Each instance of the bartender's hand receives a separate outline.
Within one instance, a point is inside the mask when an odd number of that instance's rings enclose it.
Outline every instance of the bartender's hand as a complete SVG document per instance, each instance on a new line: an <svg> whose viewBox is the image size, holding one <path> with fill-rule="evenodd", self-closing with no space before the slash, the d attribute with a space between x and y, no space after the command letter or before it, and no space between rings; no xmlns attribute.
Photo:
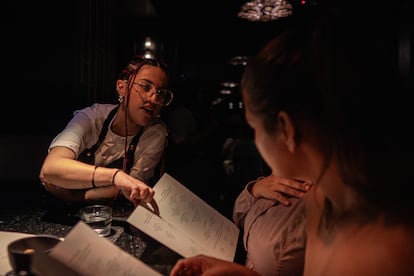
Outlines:
<svg viewBox="0 0 414 276"><path fill-rule="evenodd" d="M222 260L204 255L198 255L198 256L182 259L177 262L170 272L170 276L195 276L200 275L204 276L223 275L233 275L258 276L259 274L238 263L234 263Z"/></svg>
<svg viewBox="0 0 414 276"><path fill-rule="evenodd" d="M250 191L253 196L257 198L276 199L282 204L286 206L290 206L290 201L287 199L290 197L302 198L306 192L310 189L311 186L310 181L302 180L298 180L287 178L278 177L274 175L269 175L269 176L262 178L257 181L250 187Z"/></svg>
<svg viewBox="0 0 414 276"><path fill-rule="evenodd" d="M157 204L153 197L155 193L153 189L143 182L131 176L120 170L119 170L114 177L113 182L116 187L123 193L123 195L133 203L135 207L141 204L149 203L152 207L155 214L159 215L159 209Z"/></svg>

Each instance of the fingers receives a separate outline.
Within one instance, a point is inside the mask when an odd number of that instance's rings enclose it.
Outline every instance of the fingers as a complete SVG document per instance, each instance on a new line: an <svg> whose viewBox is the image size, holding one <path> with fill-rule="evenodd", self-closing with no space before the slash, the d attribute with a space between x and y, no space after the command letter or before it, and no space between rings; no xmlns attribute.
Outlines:
<svg viewBox="0 0 414 276"><path fill-rule="evenodd" d="M282 179L281 183L285 184L277 187L274 191L276 199L282 204L286 206L290 206L291 203L288 199L289 195L298 198L302 198L305 194L310 188L311 187L311 183L298 180L290 179Z"/></svg>
<svg viewBox="0 0 414 276"><path fill-rule="evenodd" d="M159 209L153 198L155 193L153 189L143 182L125 173L118 173L117 176L116 182L114 183L117 188L121 190L125 197L133 203L135 207L143 203L150 203L154 212L159 216Z"/></svg>
<svg viewBox="0 0 414 276"><path fill-rule="evenodd" d="M140 205L141 204L141 200L139 199L134 198L129 200L133 203L134 207L136 207Z"/></svg>
<svg viewBox="0 0 414 276"><path fill-rule="evenodd" d="M306 182L302 180L278 177L272 175L262 179L255 183L255 184L252 188L252 193L257 197L261 197L269 199L275 199L285 206L289 206L290 204L289 197L302 198L309 189L311 187L310 182Z"/></svg>
<svg viewBox="0 0 414 276"><path fill-rule="evenodd" d="M277 201L283 205L286 206L290 206L291 204L291 203L282 193L276 192L274 194Z"/></svg>
<svg viewBox="0 0 414 276"><path fill-rule="evenodd" d="M279 189L275 189L275 192L280 192L280 193L298 198L302 198L305 194L310 188L311 186L310 182L306 182L289 179L285 179L284 185L282 185Z"/></svg>
<svg viewBox="0 0 414 276"><path fill-rule="evenodd" d="M195 256L178 260L176 264L173 267L170 272L170 276L180 276L201 275L207 270L209 266L206 261L207 258L201 255L196 255L198 256Z"/></svg>
<svg viewBox="0 0 414 276"><path fill-rule="evenodd" d="M184 265L182 260L179 260L171 270L170 272L170 276L177 276L181 275L181 272L182 270L185 271L185 265Z"/></svg>
<svg viewBox="0 0 414 276"><path fill-rule="evenodd" d="M144 202L148 202L148 200L143 200L147 198L149 193L148 188L144 187L146 188L138 187L139 186L135 187L131 190L130 197L131 200L135 198L135 199L139 199L143 201Z"/></svg>
<svg viewBox="0 0 414 276"><path fill-rule="evenodd" d="M296 190L305 192L308 191L311 185L311 181L300 180L296 179L280 178L279 181L287 187L289 188L289 187Z"/></svg>
<svg viewBox="0 0 414 276"><path fill-rule="evenodd" d="M149 187L137 187L137 188L133 190L134 196L140 199L141 199L142 202L146 203L150 203L153 199L155 193L153 189Z"/></svg>
<svg viewBox="0 0 414 276"><path fill-rule="evenodd" d="M159 217L160 213L159 208L155 200L153 199L154 200L150 201L150 203L155 214L157 214Z"/></svg>
<svg viewBox="0 0 414 276"><path fill-rule="evenodd" d="M276 191L282 192L290 195L298 197L304 193L304 192L308 191L310 186L309 183L311 182L307 182L300 180L285 178L274 177L267 185L271 188Z"/></svg>

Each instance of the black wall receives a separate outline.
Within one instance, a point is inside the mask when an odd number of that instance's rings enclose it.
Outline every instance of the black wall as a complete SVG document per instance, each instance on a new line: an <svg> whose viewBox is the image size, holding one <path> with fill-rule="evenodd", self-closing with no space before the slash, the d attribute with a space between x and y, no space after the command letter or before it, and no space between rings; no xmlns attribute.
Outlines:
<svg viewBox="0 0 414 276"><path fill-rule="evenodd" d="M51 140L65 125L72 115L73 110L86 106L95 101L114 101L113 79L117 70L122 67L135 52L140 41L147 35L155 35L163 44L163 53L172 70L176 82L188 81L196 92L204 93L206 98L210 98L219 82L229 77L228 62L234 55L253 55L264 43L283 28L283 21L270 23L249 23L236 18L237 7L221 7L219 1L201 3L188 0L189 7L174 6L172 1L153 1L158 16L152 17L138 17L130 8L131 1L121 0L33 1L15 1L7 0L2 2L0 13L1 47L0 56L2 69L1 96L2 101L0 136L0 180L36 182L41 163ZM399 50L401 77L404 86L412 91L413 67L413 32L409 12L411 7L401 5L401 21L405 44ZM87 69L94 73L84 80L82 59L86 44L91 59Z"/></svg>

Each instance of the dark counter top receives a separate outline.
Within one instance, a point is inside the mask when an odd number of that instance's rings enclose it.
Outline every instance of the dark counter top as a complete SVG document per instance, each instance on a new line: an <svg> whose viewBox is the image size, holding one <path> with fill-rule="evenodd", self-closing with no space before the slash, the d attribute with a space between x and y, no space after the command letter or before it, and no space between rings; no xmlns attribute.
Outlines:
<svg viewBox="0 0 414 276"><path fill-rule="evenodd" d="M79 220L77 213L76 208L57 208L53 206L42 204L22 204L18 206L3 207L0 211L0 231L5 231L26 233L33 234L49 234L64 238L66 235ZM119 208L114 205L114 217L112 225L113 230L108 238L118 246L130 254L140 259L164 275L168 275L172 265L181 257L126 222L126 220L132 210L123 206Z"/></svg>

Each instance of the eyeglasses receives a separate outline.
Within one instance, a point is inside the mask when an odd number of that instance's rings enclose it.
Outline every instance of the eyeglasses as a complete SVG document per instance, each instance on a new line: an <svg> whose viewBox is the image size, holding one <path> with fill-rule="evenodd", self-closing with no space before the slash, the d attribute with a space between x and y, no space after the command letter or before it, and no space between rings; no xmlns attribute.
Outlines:
<svg viewBox="0 0 414 276"><path fill-rule="evenodd" d="M133 85L136 85L135 89L142 98L142 94L146 94L150 93L147 98L151 98L155 93L155 100L154 102L159 105L166 106L168 106L171 102L173 98L173 93L169 90L168 89L156 88L153 83L149 82L145 80L139 80L138 82L134 82Z"/></svg>

